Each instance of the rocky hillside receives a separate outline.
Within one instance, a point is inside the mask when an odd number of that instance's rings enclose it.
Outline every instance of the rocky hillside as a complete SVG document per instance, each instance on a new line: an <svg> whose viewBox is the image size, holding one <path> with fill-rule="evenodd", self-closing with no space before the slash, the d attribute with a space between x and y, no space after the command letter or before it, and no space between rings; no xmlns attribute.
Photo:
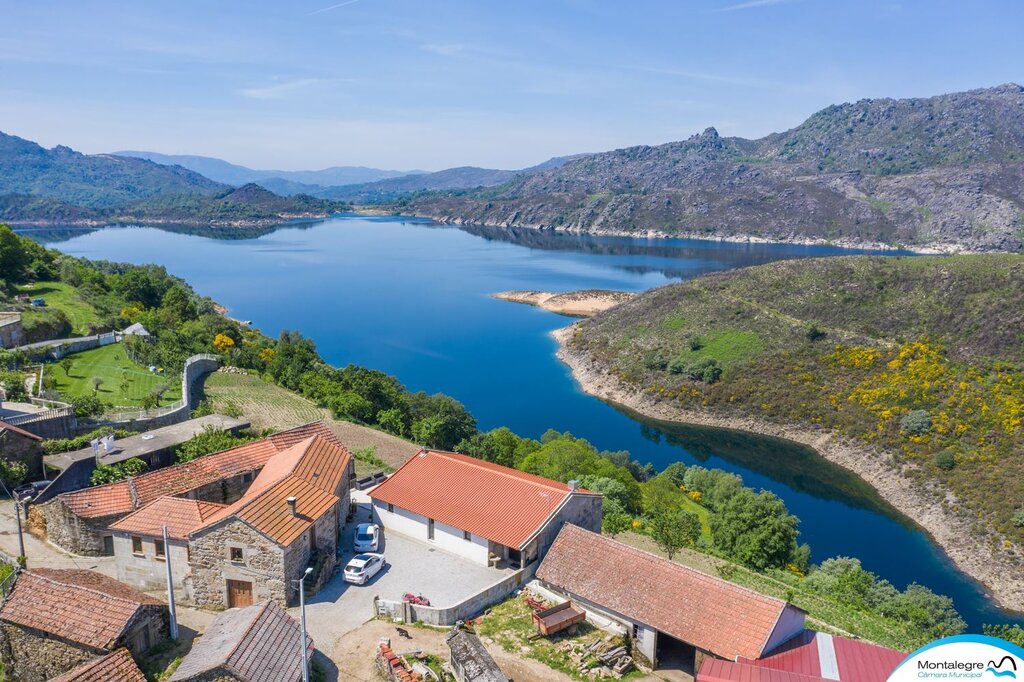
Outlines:
<svg viewBox="0 0 1024 682"><path fill-rule="evenodd" d="M374 204L394 201L415 193L437 190L463 190L496 186L518 177L526 177L544 171L560 167L572 160L583 156L556 157L535 166L519 170L489 169L469 166L446 169L441 171L409 175L367 183L327 188L313 192L316 196L362 204Z"/></svg>
<svg viewBox="0 0 1024 682"><path fill-rule="evenodd" d="M434 217L448 222L605 233L651 233L686 236L897 245L944 250L1019 251L1024 247L1024 87L1012 85L922 99L879 99L828 107L796 128L757 140L720 137L713 127L683 142L628 148L572 160L558 168L518 177L499 187L462 193L432 193L397 202L397 210Z"/></svg>

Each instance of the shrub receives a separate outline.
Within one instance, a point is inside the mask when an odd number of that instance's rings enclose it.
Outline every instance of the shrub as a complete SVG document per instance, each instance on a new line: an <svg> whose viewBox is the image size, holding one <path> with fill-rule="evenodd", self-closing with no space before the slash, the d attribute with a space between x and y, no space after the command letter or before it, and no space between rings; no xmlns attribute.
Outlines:
<svg viewBox="0 0 1024 682"><path fill-rule="evenodd" d="M94 439L103 437L112 433L117 439L121 439L136 435L136 433L128 430L103 427L79 436L67 439L52 439L43 441L43 447L46 454L56 454L85 448Z"/></svg>
<svg viewBox="0 0 1024 682"><path fill-rule="evenodd" d="M820 328L817 324L813 323L808 326L805 335L808 340L813 343L826 337L827 333Z"/></svg>
<svg viewBox="0 0 1024 682"><path fill-rule="evenodd" d="M234 436L230 432L219 429L209 424L201 431L188 440L174 448L175 459L177 463L184 463L204 455L229 449L236 447L252 440L249 436Z"/></svg>
<svg viewBox="0 0 1024 682"><path fill-rule="evenodd" d="M704 342L696 335L688 337L687 342L689 349L694 352L701 350L704 346Z"/></svg>
<svg viewBox="0 0 1024 682"><path fill-rule="evenodd" d="M25 377L23 373L16 371L0 371L0 385L6 395L6 399L10 401L23 401L27 399L27 393L25 389Z"/></svg>
<svg viewBox="0 0 1024 682"><path fill-rule="evenodd" d="M1020 507L1014 514L1011 520L1012 524L1016 527L1020 528L1024 528L1024 507Z"/></svg>
<svg viewBox="0 0 1024 682"><path fill-rule="evenodd" d="M0 458L0 479L8 489L10 489L21 484L25 479L27 475L27 465L23 462L16 460L9 460L4 458Z"/></svg>
<svg viewBox="0 0 1024 682"><path fill-rule="evenodd" d="M120 481L130 476L135 476L144 471L148 468L146 463L141 459L133 457L117 464L109 465L100 465L96 467L92 473L90 480L91 485L98 485Z"/></svg>
<svg viewBox="0 0 1024 682"><path fill-rule="evenodd" d="M932 428L932 419L927 410L919 409L910 412L902 417L900 421L900 426L903 433L910 435L924 435L930 432Z"/></svg>
<svg viewBox="0 0 1024 682"><path fill-rule="evenodd" d="M69 401L73 408L76 417L83 418L97 417L103 414L106 408L105 404L95 395L83 395L72 397Z"/></svg>
<svg viewBox="0 0 1024 682"><path fill-rule="evenodd" d="M650 370L665 370L668 365L668 361L660 351L650 351L644 355L644 367Z"/></svg>
<svg viewBox="0 0 1024 682"><path fill-rule="evenodd" d="M956 465L955 455L948 450L944 450L937 453L934 457L935 464L940 469L947 471L952 470Z"/></svg>

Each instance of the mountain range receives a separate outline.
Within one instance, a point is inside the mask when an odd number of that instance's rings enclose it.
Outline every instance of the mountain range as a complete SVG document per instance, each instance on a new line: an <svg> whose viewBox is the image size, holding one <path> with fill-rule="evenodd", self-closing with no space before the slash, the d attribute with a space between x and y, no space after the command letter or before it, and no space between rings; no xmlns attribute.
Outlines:
<svg viewBox="0 0 1024 682"><path fill-rule="evenodd" d="M36 143L0 132L0 220L13 223L98 223L139 221L242 226L269 224L297 218L325 217L351 208L345 203L303 195L281 197L253 183L238 188L212 180L198 173L176 165L162 165L148 160L107 154L85 155L62 145L47 150Z"/></svg>
<svg viewBox="0 0 1024 682"><path fill-rule="evenodd" d="M395 201L395 211L432 217L443 222L611 234L635 234L895 246L902 245L924 250L1021 251L1024 244L1024 87L1009 85L918 99L869 99L825 108L795 128L755 140L720 136L713 127L684 141L655 146L638 146L572 159L558 167L517 177L498 187L461 192L432 192Z"/></svg>
<svg viewBox="0 0 1024 682"><path fill-rule="evenodd" d="M309 193L310 189L365 183L414 174L421 174L427 172L418 170L408 171L385 170L358 166L339 166L310 171L257 170L212 157L193 155L171 155L145 151L116 151L114 155L124 157L140 158L164 165L176 165L201 174L215 181L236 186L254 182L281 194L304 192ZM285 192L265 184L269 182L280 188L291 187L299 191Z"/></svg>

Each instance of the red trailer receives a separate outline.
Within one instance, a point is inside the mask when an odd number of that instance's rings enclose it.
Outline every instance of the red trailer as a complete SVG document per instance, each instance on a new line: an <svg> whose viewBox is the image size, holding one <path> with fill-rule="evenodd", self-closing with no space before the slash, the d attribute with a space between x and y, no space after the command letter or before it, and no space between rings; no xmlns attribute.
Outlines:
<svg viewBox="0 0 1024 682"><path fill-rule="evenodd" d="M573 606L571 602L567 601L557 606L534 612L532 616L533 621L540 633L545 636L549 636L575 625L586 618L585 612Z"/></svg>

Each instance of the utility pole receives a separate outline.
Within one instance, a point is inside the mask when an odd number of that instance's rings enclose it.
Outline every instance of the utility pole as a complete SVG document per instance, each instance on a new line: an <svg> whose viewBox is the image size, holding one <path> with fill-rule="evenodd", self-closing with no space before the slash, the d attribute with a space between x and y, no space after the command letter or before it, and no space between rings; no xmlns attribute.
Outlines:
<svg viewBox="0 0 1024 682"><path fill-rule="evenodd" d="M175 641L178 639L178 625L176 619L176 614L172 575L171 556L167 527L165 524L162 529L163 533L164 553L168 596L169 614L170 638Z"/></svg>
<svg viewBox="0 0 1024 682"><path fill-rule="evenodd" d="M306 641L307 637L306 632L305 604L304 599L304 581L306 577L312 573L312 567L307 567L301 578L295 581L299 584L300 610L300 655L302 666L302 678L303 682L310 682L308 661Z"/></svg>
<svg viewBox="0 0 1024 682"><path fill-rule="evenodd" d="M22 504L13 493L9 490L4 482L0 479L0 485L6 494L11 498L14 503L19 545L19 557L25 558L27 563L27 558L25 552L22 523L21 522L21 512Z"/></svg>

